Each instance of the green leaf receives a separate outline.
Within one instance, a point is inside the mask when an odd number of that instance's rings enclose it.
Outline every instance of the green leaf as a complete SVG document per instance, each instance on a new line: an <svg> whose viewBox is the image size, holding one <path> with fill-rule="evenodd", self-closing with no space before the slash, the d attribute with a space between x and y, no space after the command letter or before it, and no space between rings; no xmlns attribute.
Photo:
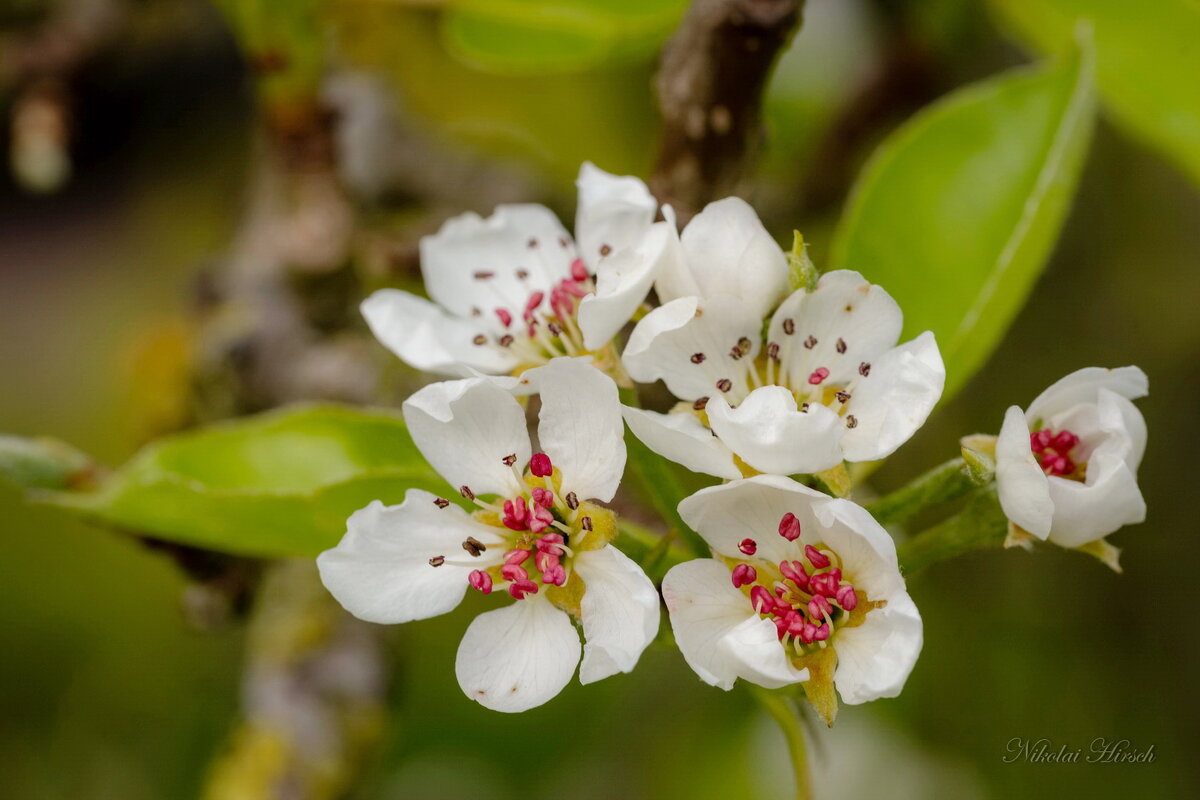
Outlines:
<svg viewBox="0 0 1200 800"><path fill-rule="evenodd" d="M684 0L457 0L442 17L441 34L448 50L469 64L497 74L537 75L575 71L609 63L651 58L673 30L685 6Z"/></svg>
<svg viewBox="0 0 1200 800"><path fill-rule="evenodd" d="M1070 47L1072 31L1080 18L1090 20L1095 32L1097 84L1106 107L1128 133L1162 152L1200 184L1200 66L1200 4L1193 0L1158 0L1138 3L1125 0L991 0L991 6L1001 24L1034 50L1056 54Z"/></svg>
<svg viewBox="0 0 1200 800"><path fill-rule="evenodd" d="M234 553L261 556L312 556L336 544L344 532L346 519L353 511L377 499L390 504L400 502L408 487L444 492L449 488L421 458L398 415L329 405L295 407L220 424L160 440L147 447L101 483L95 492L46 492L38 498L98 523L154 537Z"/></svg>
<svg viewBox="0 0 1200 800"><path fill-rule="evenodd" d="M905 313L905 339L927 330L935 332L947 369L946 399L952 395L986 360L1018 313L1048 258L1074 193L1090 137L1094 110L1090 50L1086 47L1062 62L1034 70L1020 69L955 92L917 114L883 143L865 168L834 238L831 260L835 268L858 270L891 293Z"/></svg>
<svg viewBox="0 0 1200 800"><path fill-rule="evenodd" d="M82 483L90 477L94 466L86 455L57 440L40 438L35 439L13 436L0 435L0 477L22 488L49 489L64 489Z"/></svg>

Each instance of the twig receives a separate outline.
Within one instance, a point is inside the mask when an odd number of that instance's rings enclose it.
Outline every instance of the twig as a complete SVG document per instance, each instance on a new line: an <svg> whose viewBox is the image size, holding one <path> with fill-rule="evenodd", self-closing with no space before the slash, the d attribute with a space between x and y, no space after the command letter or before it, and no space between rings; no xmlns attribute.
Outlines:
<svg viewBox="0 0 1200 800"><path fill-rule="evenodd" d="M665 46L656 86L664 127L658 158L651 183L653 191L661 201L672 204L683 221L695 214L705 203L734 191L746 170L747 164L762 139L761 104L766 83L776 60L800 23L803 0L694 0L677 32Z"/></svg>

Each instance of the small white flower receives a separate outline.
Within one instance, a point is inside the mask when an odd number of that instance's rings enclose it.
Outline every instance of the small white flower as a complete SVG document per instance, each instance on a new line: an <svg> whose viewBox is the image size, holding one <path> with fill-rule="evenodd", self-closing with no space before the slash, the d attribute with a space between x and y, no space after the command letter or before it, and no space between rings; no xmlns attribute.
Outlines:
<svg viewBox="0 0 1200 800"><path fill-rule="evenodd" d="M1000 502L1009 520L1032 535L1067 548L1077 548L1099 540L1123 526L1144 521L1146 507L1135 477L1146 445L1147 431L1144 419L1131 401L1148 394L1148 379L1141 369L1132 366L1115 369L1092 367L1073 372L1043 391L1024 412L1017 406L1008 408L996 445L996 480Z"/></svg>
<svg viewBox="0 0 1200 800"><path fill-rule="evenodd" d="M663 592L677 643L689 665L707 683L728 690L739 677L770 689L808 680L805 691L829 724L837 707L831 691L834 684L844 703L855 704L898 695L917 660L922 644L922 621L900 575L894 542L868 512L848 500L833 499L782 476L761 475L702 490L680 503L680 514L711 546L716 558L690 561L673 567L663 580Z"/></svg>
<svg viewBox="0 0 1200 800"><path fill-rule="evenodd" d="M581 644L571 617L579 619L584 637L580 682L586 684L632 668L659 628L659 604L656 589L638 565L608 543L616 533L614 514L596 503L610 501L620 481L626 458L615 383L583 359L558 359L526 373L520 382L542 394L538 436L543 451L533 454L521 404L503 387L518 382L475 378L432 384L404 403L405 418L416 445L440 474L478 507L474 514L424 491L409 489L402 505L386 507L377 501L352 515L343 541L317 558L323 583L345 608L359 618L376 623L400 623L444 614L457 606L470 586L487 593L504 588L518 602L480 615L469 625L458 652L455 672L466 696L493 710L515 712L538 706L561 692L580 662Z"/></svg>
<svg viewBox="0 0 1200 800"><path fill-rule="evenodd" d="M622 358L630 376L642 383L662 379L673 394L693 407L668 415L634 409L624 411L629 426L652 450L695 471L730 479L742 476L733 455L759 472L775 474L814 473L847 461L873 461L890 455L922 425L941 395L945 377L943 362L931 331L897 347L903 320L900 308L885 291L851 270L825 273L813 291L798 290L783 300L771 317L763 339L764 317L782 294L785 257L744 203L713 203L687 227L673 258L667 257L660 272L659 295L664 281L699 293L675 298L648 314L634 329ZM725 254L714 241L717 235L695 236L711 249L698 254L688 250L689 235L697 225L720 228L726 241L740 243ZM707 262L709 251L730 259L742 253L741 270L718 273ZM698 276L690 285L685 278L694 271ZM709 276L724 274L723 283Z"/></svg>
<svg viewBox="0 0 1200 800"><path fill-rule="evenodd" d="M516 373L559 356L575 356L601 350L629 320L652 286L662 249L667 244L668 223L652 224L658 206L641 179L613 176L585 162L578 177L577 243L548 208L533 204L499 206L489 219L470 212L448 220L437 234L421 239L421 268L430 301L397 289L378 290L364 301L361 309L374 335L405 362L418 369L450 376Z"/></svg>

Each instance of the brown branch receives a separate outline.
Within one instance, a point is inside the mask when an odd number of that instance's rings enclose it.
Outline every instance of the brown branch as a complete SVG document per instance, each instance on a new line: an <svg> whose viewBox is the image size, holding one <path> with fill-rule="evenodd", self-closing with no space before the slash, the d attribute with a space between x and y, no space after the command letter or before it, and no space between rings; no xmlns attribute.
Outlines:
<svg viewBox="0 0 1200 800"><path fill-rule="evenodd" d="M800 23L803 0L694 0L677 32L665 46L656 86L664 127L658 158L651 182L653 191L662 202L671 204L684 221L709 201L734 192L762 139L761 108L763 94L774 64Z"/></svg>

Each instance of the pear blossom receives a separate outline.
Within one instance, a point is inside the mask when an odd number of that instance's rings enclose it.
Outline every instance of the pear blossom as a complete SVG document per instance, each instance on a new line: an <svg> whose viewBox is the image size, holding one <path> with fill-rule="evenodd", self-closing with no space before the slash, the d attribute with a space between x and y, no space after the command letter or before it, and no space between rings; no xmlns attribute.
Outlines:
<svg viewBox="0 0 1200 800"><path fill-rule="evenodd" d="M856 704L899 694L917 659L923 643L922 621L900 575L894 541L866 510L848 500L831 498L783 476L762 475L704 489L685 499L678 508L684 520L700 534L713 550L714 558L683 562L666 573L662 588L675 637L684 658L703 681L727 690L740 678L770 689L805 681L806 694L830 725L837 710L833 686L846 704Z"/></svg>
<svg viewBox="0 0 1200 800"><path fill-rule="evenodd" d="M1136 366L1113 369L1089 367L1067 375L1042 392L1025 411L1014 405L1007 410L996 444L996 481L1000 504L1010 521L1033 536L1071 549L1094 543L1125 525L1143 522L1147 508L1135 477L1145 449L1147 434L1145 420L1131 401L1148 394L1148 377Z"/></svg>
<svg viewBox="0 0 1200 800"><path fill-rule="evenodd" d="M787 474L820 472L846 461L870 461L889 456L923 424L941 395L946 373L933 334L928 331L897 347L904 316L888 292L849 270L826 272L812 291L799 289L786 296L786 258L747 205L734 197L710 205L687 226L676 245L664 254L656 288L664 303L641 320L632 332L622 359L631 378L645 383L660 379L682 403L670 415L629 408L624 413L630 428L650 449L695 471L729 479L742 477L741 461L755 473Z"/></svg>
<svg viewBox="0 0 1200 800"><path fill-rule="evenodd" d="M532 204L500 205L487 220L471 212L448 220L436 234L420 240L421 269L429 300L398 289L380 289L362 303L362 313L375 336L406 363L420 370L451 376L516 374L557 357L600 352L633 315L652 286L661 250L667 245L669 223L653 223L658 205L643 182L631 176L613 176L586 162L579 172L575 241L548 208Z"/></svg>
<svg viewBox="0 0 1200 800"><path fill-rule="evenodd" d="M496 711L518 712L543 704L565 688L582 656L580 682L586 684L632 668L659 628L659 600L654 586L637 564L609 543L617 531L614 513L599 504L611 500L619 484L626 458L616 385L584 359L557 359L516 379L471 378L432 384L409 397L402 410L414 441L431 465L476 509L471 514L447 498L410 488L401 504L388 507L377 501L352 515L342 542L319 556L318 565L325 587L355 616L375 623L400 623L433 617L454 610L470 588L486 594L507 593L516 602L476 616L461 641L454 670L466 696ZM511 391L540 390L539 452L533 452L523 409ZM574 620L579 622L585 642L582 647Z"/></svg>

